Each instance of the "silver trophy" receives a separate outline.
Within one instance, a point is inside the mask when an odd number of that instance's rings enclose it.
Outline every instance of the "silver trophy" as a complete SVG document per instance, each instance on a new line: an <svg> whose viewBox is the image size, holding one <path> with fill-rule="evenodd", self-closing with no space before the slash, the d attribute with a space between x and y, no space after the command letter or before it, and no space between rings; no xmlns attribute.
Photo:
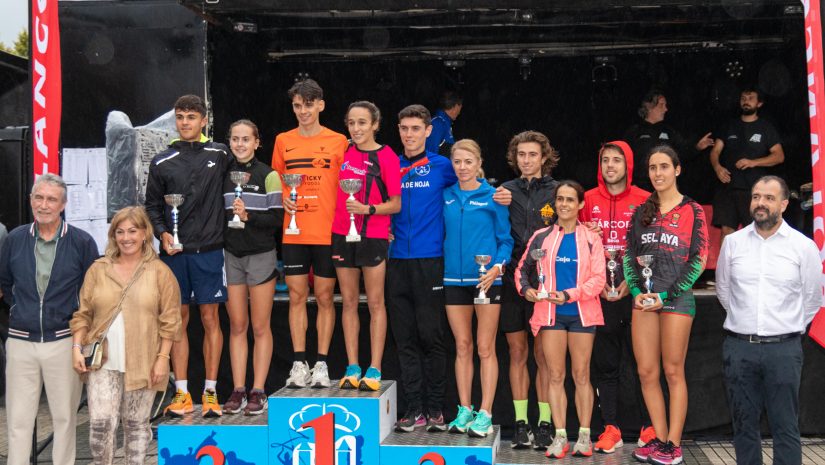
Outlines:
<svg viewBox="0 0 825 465"><path fill-rule="evenodd" d="M546 256L547 252L545 249L534 249L530 251L531 257L537 262L538 268L538 278L540 285L539 289L536 295L537 299L545 299L549 297L548 291L545 286L545 277L541 263L542 259Z"/></svg>
<svg viewBox="0 0 825 465"><path fill-rule="evenodd" d="M616 289L615 282L615 273L618 266L617 258L621 257L622 251L621 247L609 246L604 249L606 259L608 259L607 264L607 268L610 273L610 283L611 287L607 294L608 297L618 297L619 293Z"/></svg>
<svg viewBox="0 0 825 465"><path fill-rule="evenodd" d="M644 284L646 289L646 293L652 293L652 275L653 273L650 267L654 260L654 255L641 255L636 257L639 265L643 267L642 271L642 275L645 279ZM642 300L642 305L647 306L653 305L656 303L656 299L652 298L646 298Z"/></svg>
<svg viewBox="0 0 825 465"><path fill-rule="evenodd" d="M341 179L339 184L343 192L349 194L348 200L355 200L354 194L360 191L363 183L361 179ZM360 242L361 238L356 229L354 218L354 213L349 213L350 221L350 226L348 234L346 236L346 242Z"/></svg>
<svg viewBox="0 0 825 465"><path fill-rule="evenodd" d="M181 194L168 194L164 196L165 203L172 207L173 237L173 244L170 246L170 250L183 250L183 245L179 242L178 229L178 220L179 222L178 213L179 213L178 208L184 201L184 196Z"/></svg>
<svg viewBox="0 0 825 465"><path fill-rule="evenodd" d="M232 171L229 173L231 182L235 184L235 198L238 199L242 197L242 186L248 182L250 178L250 173L242 171ZM245 229L245 223L240 218L238 214L235 214L232 219L228 223L228 228L239 229Z"/></svg>
<svg viewBox="0 0 825 465"><path fill-rule="evenodd" d="M303 176L302 174L283 174L282 176L284 184L285 184L291 188L289 198L293 203L297 203L297 187L301 185ZM284 234L289 235L296 235L300 234L300 230L298 229L296 221L297 207L296 205L296 211L293 212L287 229L285 230Z"/></svg>
<svg viewBox="0 0 825 465"><path fill-rule="evenodd" d="M479 278L481 278L486 274L487 270L485 266L490 263L492 257L489 255L475 255L475 263L480 265L479 272ZM490 298L487 297L485 292L483 288L480 288L478 296L474 300L474 304L490 304Z"/></svg>

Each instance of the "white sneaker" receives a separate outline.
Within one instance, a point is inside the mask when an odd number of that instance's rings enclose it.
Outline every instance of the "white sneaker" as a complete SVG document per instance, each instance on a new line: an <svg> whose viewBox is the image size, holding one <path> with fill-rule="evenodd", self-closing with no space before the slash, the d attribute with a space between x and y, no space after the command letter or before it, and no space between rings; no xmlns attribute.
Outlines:
<svg viewBox="0 0 825 465"><path fill-rule="evenodd" d="M328 368L326 362L318 361L312 369L310 385L313 388L328 388L331 384L330 379L328 373Z"/></svg>
<svg viewBox="0 0 825 465"><path fill-rule="evenodd" d="M310 383L311 379L310 370L308 365L306 362L294 361L290 374L286 382L286 387L298 389L299 388L305 388Z"/></svg>

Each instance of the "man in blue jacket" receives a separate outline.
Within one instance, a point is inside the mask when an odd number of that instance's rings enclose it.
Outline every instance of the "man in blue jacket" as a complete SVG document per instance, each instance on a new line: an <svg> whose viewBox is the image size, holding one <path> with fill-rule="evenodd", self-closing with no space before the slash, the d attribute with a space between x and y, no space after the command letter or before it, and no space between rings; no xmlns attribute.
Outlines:
<svg viewBox="0 0 825 465"><path fill-rule="evenodd" d="M455 143L455 139L452 133L452 124L458 117L461 112L463 105L463 101L460 95L452 91L445 91L441 97L439 104L439 110L432 116L431 123L431 130L426 139L426 151L439 154L449 157L451 147Z"/></svg>
<svg viewBox="0 0 825 465"><path fill-rule="evenodd" d="M54 464L67 465L75 463L76 427L76 414L82 390L80 379L72 368L72 351L81 349L73 346L68 322L79 305L78 295L86 271L98 256L97 246L89 234L66 223L61 217L67 201L66 185L60 176L45 173L35 180L30 199L34 223L17 227L7 236L0 251L0 288L5 299L12 308L9 321L9 336L6 346L6 408L9 446L8 465L25 465L29 463L33 431L42 389L45 385L54 432L52 456Z"/></svg>

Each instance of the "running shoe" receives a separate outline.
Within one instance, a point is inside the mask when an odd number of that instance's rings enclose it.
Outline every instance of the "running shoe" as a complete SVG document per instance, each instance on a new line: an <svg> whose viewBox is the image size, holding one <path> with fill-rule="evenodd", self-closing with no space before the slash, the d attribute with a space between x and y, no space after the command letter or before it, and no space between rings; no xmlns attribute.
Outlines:
<svg viewBox="0 0 825 465"><path fill-rule="evenodd" d="M219 404L216 392L212 389L208 389L204 391L202 398L202 415L204 418L217 417L222 417L222 412L220 404Z"/></svg>
<svg viewBox="0 0 825 465"><path fill-rule="evenodd" d="M359 389L363 391L379 391L381 388L381 371L373 367L369 367L366 372L363 378L361 378L359 385Z"/></svg>
<svg viewBox="0 0 825 465"><path fill-rule="evenodd" d="M328 373L328 368L326 362L318 361L315 365L312 370L310 385L313 388L319 389L322 388L329 388L331 384L330 379Z"/></svg>
<svg viewBox="0 0 825 465"><path fill-rule="evenodd" d="M662 445L650 454L648 458L648 463L655 465L672 465L681 464L683 460L682 450L680 446L677 446L670 441L666 442L668 443Z"/></svg>
<svg viewBox="0 0 825 465"><path fill-rule="evenodd" d="M657 437L655 430L651 425L646 427L642 427L639 438L637 442L637 447L641 447L647 444L651 441Z"/></svg>
<svg viewBox="0 0 825 465"><path fill-rule="evenodd" d="M533 444L534 437L529 424L523 420L518 420L514 426L514 433L511 442L511 448L516 449L521 449L530 448Z"/></svg>
<svg viewBox="0 0 825 465"><path fill-rule="evenodd" d="M307 387L311 380L311 375L309 365L304 361L294 361L290 374L286 382L286 387L297 389Z"/></svg>
<svg viewBox="0 0 825 465"><path fill-rule="evenodd" d="M425 417L419 409L409 409L402 418L397 421L395 425L395 431L400 432L413 432L415 428L427 426L427 421Z"/></svg>
<svg viewBox="0 0 825 465"><path fill-rule="evenodd" d="M442 432L446 431L447 427L446 422L445 424L443 413L440 411L433 411L431 410L427 418L426 430L429 432Z"/></svg>
<svg viewBox="0 0 825 465"><path fill-rule="evenodd" d="M551 424L548 422L539 422L534 438L533 447L536 450L546 450L553 441Z"/></svg>
<svg viewBox="0 0 825 465"><path fill-rule="evenodd" d="M637 461L646 463L651 455L660 447L664 445L659 439L654 437L651 441L644 445L635 449L632 455Z"/></svg>
<svg viewBox="0 0 825 465"><path fill-rule="evenodd" d="M361 376L361 370L360 366L356 365L348 365L345 372L344 376L340 379L339 384L339 389L357 389L359 385L359 380Z"/></svg>
<svg viewBox="0 0 825 465"><path fill-rule="evenodd" d="M267 396L263 390L254 389L249 393L247 405L243 413L248 416L260 415L266 411L268 406L268 400Z"/></svg>
<svg viewBox="0 0 825 465"><path fill-rule="evenodd" d="M607 425L603 433L599 437L594 447L596 452L607 454L614 453L617 447L622 447L623 443L620 429L613 425Z"/></svg>
<svg viewBox="0 0 825 465"><path fill-rule="evenodd" d="M165 414L174 417L179 417L185 414L193 412L193 402L190 393L178 389L170 405L166 407Z"/></svg>
<svg viewBox="0 0 825 465"><path fill-rule="evenodd" d="M449 423L448 429L450 433L462 434L467 432L475 417L475 413L471 405L469 409L463 406L459 406L457 415L455 419Z"/></svg>
<svg viewBox="0 0 825 465"><path fill-rule="evenodd" d="M247 395L245 386L234 389L229 398L225 403L223 407L224 412L228 414L236 414L241 412L247 406Z"/></svg>
<svg viewBox="0 0 825 465"><path fill-rule="evenodd" d="M558 459L565 457L569 449L569 445L567 437L556 435L551 445L547 449L545 455L546 457Z"/></svg>
<svg viewBox="0 0 825 465"><path fill-rule="evenodd" d="M576 442L573 447L572 454L573 456L582 457L588 457L592 456L593 451L593 447L591 439L589 435L584 435L580 434Z"/></svg>
<svg viewBox="0 0 825 465"><path fill-rule="evenodd" d="M491 416L483 410L477 412L472 422L467 431L469 436L472 437L483 438L494 432Z"/></svg>

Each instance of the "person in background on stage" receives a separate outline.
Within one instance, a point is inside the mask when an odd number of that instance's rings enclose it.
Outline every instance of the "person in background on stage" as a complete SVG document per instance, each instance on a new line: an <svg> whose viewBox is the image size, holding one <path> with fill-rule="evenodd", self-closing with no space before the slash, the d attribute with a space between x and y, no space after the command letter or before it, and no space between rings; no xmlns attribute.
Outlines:
<svg viewBox="0 0 825 465"><path fill-rule="evenodd" d="M421 105L414 104L400 110L398 127L403 148L403 155L399 157L402 192L401 211L392 217L393 242L390 247L386 286L388 319L396 342L401 371L400 390L406 404L406 410L395 426L395 431L412 432L415 428L424 427L429 431L446 431L443 415L444 394L447 373L445 339L447 324L445 315L443 278L444 274L443 241L444 235L443 190L458 181L449 159L425 150L425 141L431 130L431 117L429 111Z"/></svg>
<svg viewBox="0 0 825 465"><path fill-rule="evenodd" d="M567 401L564 385L566 369L566 353L570 354L572 375L575 386L575 403L580 426L577 440L571 452L576 456L592 456L592 445L589 428L593 406L593 391L590 381L590 362L596 326L604 324L599 296L605 285L605 263L601 236L576 220L584 205L584 190L576 181L560 181L556 188L555 209L558 217L555 225L538 230L531 238L515 272L516 284L519 293L535 305L530 322L532 333L540 339L549 380L549 400L555 415L556 435L545 455L552 458L563 458L570 449L566 433ZM546 298L540 295L541 287L538 278L539 264L545 275ZM534 250L544 250L546 254L539 262L530 254Z"/></svg>
<svg viewBox="0 0 825 465"><path fill-rule="evenodd" d="M9 317L9 332L5 347L6 420L8 431L8 463L12 465L28 465L31 452L32 440L42 389L46 389L54 433L52 461L59 465L75 464L77 411L82 391L82 384L72 369L72 346L69 322L78 305L77 294L87 270L98 257L98 248L89 234L69 224L60 217L67 204L66 185L61 177L46 172L35 180L30 197L33 223L17 227L10 232L0 249L0 289L7 304L14 308Z"/></svg>
<svg viewBox="0 0 825 465"><path fill-rule="evenodd" d="M710 155L710 162L722 186L713 203L713 225L721 228L722 240L738 228L751 222L750 210L751 196L751 187L761 177L768 174L769 168L784 162L784 153L779 134L775 127L767 120L759 117L758 111L763 105L762 93L754 87L742 90L740 97L741 116L731 121L726 129L716 141Z"/></svg>
<svg viewBox="0 0 825 465"><path fill-rule="evenodd" d="M339 179L357 179L362 181L361 190L354 195L355 200L348 200L348 195L339 188L332 230L332 257L336 270L343 303L342 320L348 363L345 374L339 381L340 388L376 391L381 387L382 361L387 329L387 317L384 295L384 288L389 242L390 216L401 209L400 165L398 157L390 147L376 142L375 137L381 122L380 110L373 103L366 101L356 101L349 106L345 119L352 141L344 156ZM358 311L360 292L360 277L363 272L370 318L370 364L363 376L359 362L359 341L360 323ZM351 213L355 215L355 225L361 240L347 243Z"/></svg>
<svg viewBox="0 0 825 465"><path fill-rule="evenodd" d="M432 130L426 141L426 148L428 152L435 153L448 157L451 153L451 148L455 141L452 131L453 122L457 119L463 108L463 99L458 93L451 91L445 91L442 95L439 102L439 109L432 115Z"/></svg>
<svg viewBox="0 0 825 465"><path fill-rule="evenodd" d="M298 124L298 128L276 135L271 166L280 174L302 174L302 183L297 187L298 203L289 200L290 186L283 185L283 206L287 215L296 215L299 234L289 234L289 221L285 219L282 251L286 283L289 289L289 325L295 359L285 386L292 388L302 388L308 386L319 388L330 387L330 381L326 362L336 319L333 298L336 276L332 258L332 226L338 189L338 175L348 143L346 137L321 125L318 117L325 107L323 90L314 79L305 79L294 84L287 93ZM306 334L308 323L306 303L309 295L309 270L313 271L313 286L317 307L316 328L318 336L317 357L314 367L310 370L306 355Z"/></svg>
<svg viewBox="0 0 825 465"><path fill-rule="evenodd" d="M463 139L453 144L451 160L458 182L443 191L444 204L443 211L446 230L444 242L445 269L444 274L445 299L447 316L456 344L455 374L460 403L456 418L448 425L451 433L467 433L473 437L484 437L493 432L492 409L498 378L498 361L496 355L495 342L499 319L501 282L504 266L509 262L514 239L510 235L509 213L507 207L493 202L492 197L495 190L483 177L481 150L475 140ZM477 318L476 340L480 365L482 400L478 412L474 411L471 404L474 364L473 335L473 315ZM476 259L479 255L486 255L490 260L488 270L481 277ZM473 304L480 291L485 292L489 303Z"/></svg>
<svg viewBox="0 0 825 465"><path fill-rule="evenodd" d="M282 209L282 188L279 174L255 157L255 151L260 145L259 130L253 122L243 119L235 122L230 126L229 145L234 157L230 170L249 173L249 180L241 186L243 192L240 198L235 197L236 184L228 176L224 183L225 225L237 215L243 224L243 228L226 227L224 234L225 269L228 293L227 310L230 322L230 337L229 346L234 391L223 406L224 412L231 414L257 415L266 411L267 396L264 388L272 357L273 339L270 323L275 289L277 257L274 232L276 225L275 209ZM248 354L247 331L251 322L254 337L253 356L253 381L251 390L247 392L246 377Z"/></svg>
<svg viewBox="0 0 825 465"><path fill-rule="evenodd" d="M621 431L618 426L617 417L621 361L629 338L633 303L621 267L617 266L613 272L614 278L612 284L609 270L606 283L600 295L605 325L597 327L593 351L593 361L598 399L605 428L593 448L599 453L611 453L623 445ZM634 153L625 141L613 141L604 144L599 152L598 186L585 192L585 205L578 218L584 223L597 222L602 231L602 240L605 250L612 249L617 251L615 262L620 265L622 255L626 247L626 233L634 212L648 197L649 193L633 185ZM639 447L656 437L652 427L646 426L640 431ZM617 295L610 294L614 284ZM643 409L641 415L645 421L647 416Z"/></svg>
<svg viewBox="0 0 825 465"><path fill-rule="evenodd" d="M534 131L524 131L514 136L509 143L507 154L508 165L520 176L503 184L502 188L512 195L509 206L510 232L514 242L510 261L502 277L501 304L499 327L506 337L509 349L509 378L515 412L515 422L511 448L533 447L538 450L546 450L552 441L551 412L547 396L549 389L544 355L538 338L534 339L534 354L538 372L536 377L539 417L536 432L531 429L527 415L530 380L527 365L529 352L528 337L529 321L533 312L533 304L517 293L514 275L515 266L523 255L528 241L536 230L550 226L555 220L554 202L557 183L551 176L551 170L558 164L559 156L544 134Z"/></svg>
<svg viewBox="0 0 825 465"><path fill-rule="evenodd" d="M165 391L169 380L170 352L174 341L179 340L181 329L180 296L179 287L170 268L159 259L152 242L152 225L143 207L127 207L114 214L109 230L105 256L95 261L86 274L80 293L80 306L70 322L73 337L72 366L79 375L86 375L90 426L89 437L90 448L94 464L113 464L118 422L123 425L125 463L137 465L144 463L147 449L152 437L149 419L156 392ZM104 355L102 366L94 371L87 365L79 347L102 339Z"/></svg>
<svg viewBox="0 0 825 465"><path fill-rule="evenodd" d="M803 361L801 338L822 304L821 286L822 266L817 246L812 240L789 226L781 216L788 206L789 192L786 182L775 176L764 176L753 185L750 206L753 223L729 235L722 245L716 271L718 299L727 312L724 328L726 336L723 346L723 365L729 405L733 421L736 462L741 465L761 465L763 461L760 433L762 411L766 409L773 442L773 463L779 465L801 464L802 456L799 423L799 391Z"/></svg>
<svg viewBox="0 0 825 465"><path fill-rule="evenodd" d="M655 190L634 214L627 232L627 245L624 258L624 271L626 282L634 301L631 331L634 350L643 396L657 437L633 452L635 459L659 465L682 463L681 437L687 410L688 396L684 368L690 332L696 309L695 300L691 288L704 269L708 253L708 233L703 209L696 202L679 192L676 181L681 169L677 153L670 146L660 146L653 148L648 158L649 178ZM650 256L652 275L649 289L643 274L644 267L638 263L637 257ZM659 377L663 368L671 397L667 411Z"/></svg>
<svg viewBox="0 0 825 465"><path fill-rule="evenodd" d="M662 144L668 145L684 154L688 153L696 154L714 145L714 141L709 132L692 145L677 131L664 121L668 109L666 97L662 91L657 89L651 89L643 98L637 111L641 120L630 127L622 138L631 146L634 153L647 155L653 147ZM646 191L650 191L652 187L648 179L646 167L641 163L636 166L632 174L637 186Z"/></svg>
<svg viewBox="0 0 825 465"><path fill-rule="evenodd" d="M171 354L177 394L165 412L171 416L181 416L194 410L188 383L189 342L187 331L191 303L198 304L200 311L200 318L204 329L203 354L205 369L205 382L202 397L202 417L220 417L222 413L216 390L223 340L218 313L219 304L226 301L227 295L224 279L223 231L225 224L223 209L223 183L232 159L228 148L207 138L202 132L207 123L206 108L201 98L194 95L184 95L175 102L174 109L179 138L172 141L169 147L154 157L150 164L146 192L145 207L156 235L161 243L161 260L172 269L180 287L182 328L181 337L173 346ZM164 195L183 194L183 201L178 216L179 237L183 249L174 248L172 208L166 204Z"/></svg>

